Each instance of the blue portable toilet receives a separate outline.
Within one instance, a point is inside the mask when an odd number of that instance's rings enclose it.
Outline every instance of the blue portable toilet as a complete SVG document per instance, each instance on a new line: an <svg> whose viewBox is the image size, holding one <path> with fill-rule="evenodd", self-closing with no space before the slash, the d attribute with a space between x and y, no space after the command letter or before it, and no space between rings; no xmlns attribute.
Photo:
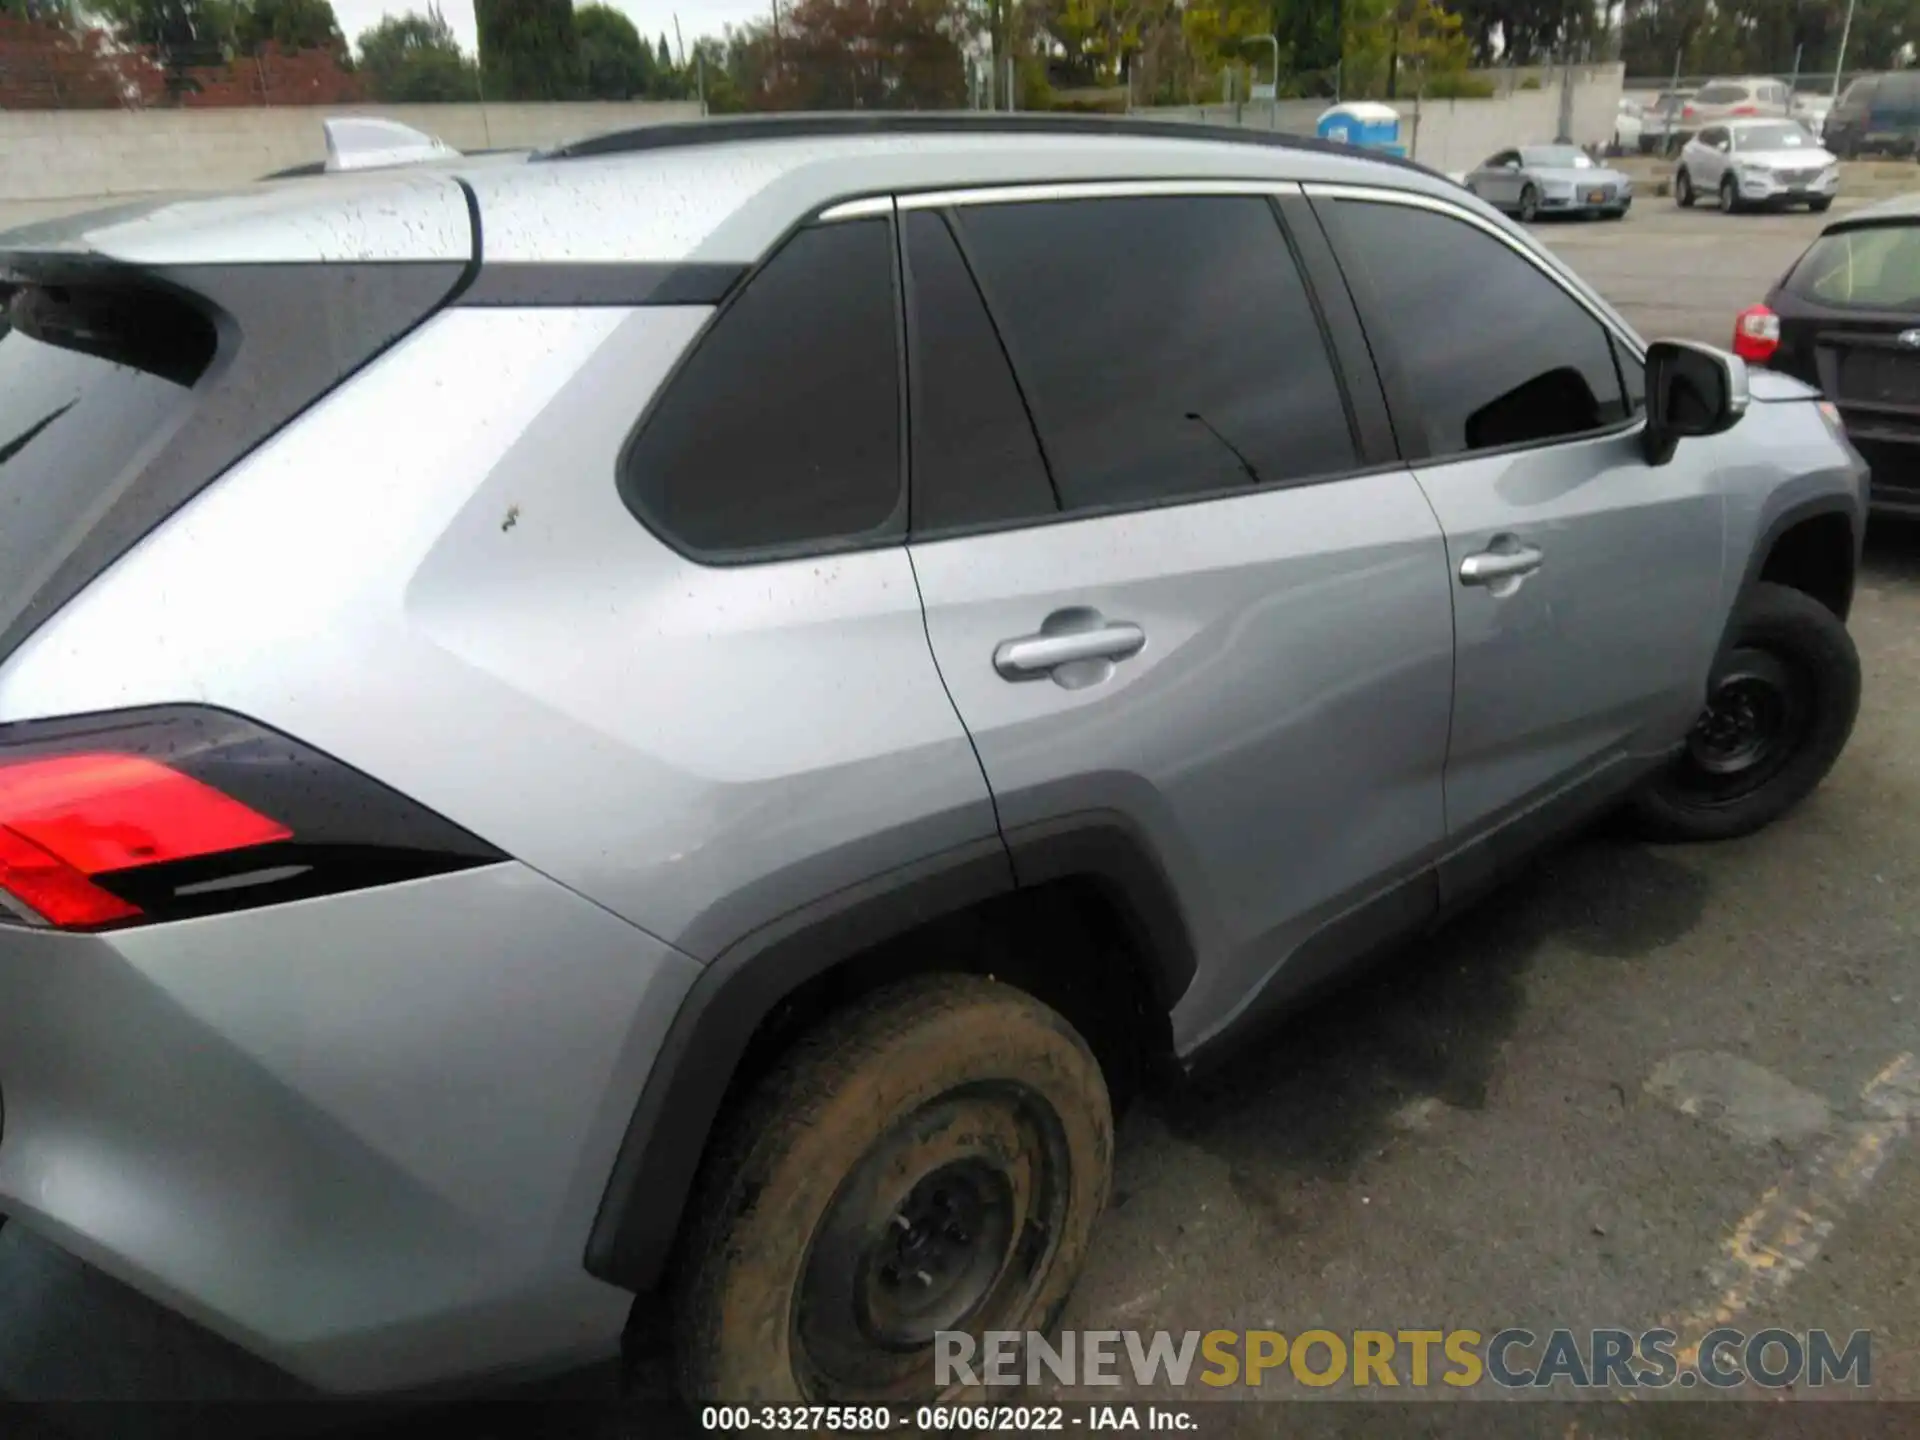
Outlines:
<svg viewBox="0 0 1920 1440"><path fill-rule="evenodd" d="M1317 121L1316 133L1321 138L1405 157L1406 150L1400 142L1400 115L1391 106L1371 101L1357 101L1335 105L1324 112Z"/></svg>

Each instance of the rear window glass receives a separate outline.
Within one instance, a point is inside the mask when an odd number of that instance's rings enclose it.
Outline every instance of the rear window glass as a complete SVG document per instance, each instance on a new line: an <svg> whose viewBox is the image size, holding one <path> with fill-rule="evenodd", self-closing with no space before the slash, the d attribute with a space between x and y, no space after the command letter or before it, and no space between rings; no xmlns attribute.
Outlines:
<svg viewBox="0 0 1920 1440"><path fill-rule="evenodd" d="M213 332L201 317L162 297L100 294L38 287L0 288L6 318L0 320L0 589L13 599L31 594L98 517L140 460L163 440L186 411L192 384L213 354Z"/></svg>
<svg viewBox="0 0 1920 1440"><path fill-rule="evenodd" d="M1814 148L1816 143L1808 132L1797 123L1785 122L1777 124L1753 125L1733 129L1734 148L1739 151L1752 152Z"/></svg>
<svg viewBox="0 0 1920 1440"><path fill-rule="evenodd" d="M1559 146L1527 147L1521 152L1525 163L1530 166L1544 168L1580 169L1595 168L1595 161L1576 146Z"/></svg>
<svg viewBox="0 0 1920 1440"><path fill-rule="evenodd" d="M1920 307L1920 226L1896 225L1841 231L1818 239L1795 269L1789 288L1794 293L1830 306L1901 310Z"/></svg>

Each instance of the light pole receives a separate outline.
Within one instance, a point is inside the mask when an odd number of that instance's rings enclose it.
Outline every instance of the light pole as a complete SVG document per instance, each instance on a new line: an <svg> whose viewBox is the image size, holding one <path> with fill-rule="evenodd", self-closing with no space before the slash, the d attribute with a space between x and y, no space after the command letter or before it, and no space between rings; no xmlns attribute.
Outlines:
<svg viewBox="0 0 1920 1440"><path fill-rule="evenodd" d="M1831 100L1837 105L1840 89L1845 57L1854 11L1854 0L1848 0L1843 25L1843 29L1833 78Z"/></svg>
<svg viewBox="0 0 1920 1440"><path fill-rule="evenodd" d="M1264 41L1271 46L1273 60L1272 87L1269 99L1269 130L1277 128L1278 71L1280 62L1280 47L1276 34L1248 37L1250 42Z"/></svg>

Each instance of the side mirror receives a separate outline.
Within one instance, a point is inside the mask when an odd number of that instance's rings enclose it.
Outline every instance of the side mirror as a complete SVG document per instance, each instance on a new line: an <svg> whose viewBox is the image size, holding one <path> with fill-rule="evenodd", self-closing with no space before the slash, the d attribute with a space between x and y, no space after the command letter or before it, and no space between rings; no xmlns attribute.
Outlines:
<svg viewBox="0 0 1920 1440"><path fill-rule="evenodd" d="M1655 341L1647 347L1645 366L1646 422L1642 438L1646 463L1655 466L1667 464L1681 439L1720 434L1738 422L1748 406L1748 375L1744 359L1707 346L1681 341Z"/></svg>

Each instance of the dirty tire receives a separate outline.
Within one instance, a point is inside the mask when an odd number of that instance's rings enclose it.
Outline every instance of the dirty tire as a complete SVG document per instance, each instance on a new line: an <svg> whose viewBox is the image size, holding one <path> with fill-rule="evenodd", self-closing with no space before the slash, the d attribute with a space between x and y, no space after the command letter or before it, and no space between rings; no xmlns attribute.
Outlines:
<svg viewBox="0 0 1920 1440"><path fill-rule="evenodd" d="M1695 202L1695 193L1688 172L1683 168L1676 173L1673 190L1677 206L1681 208L1691 208Z"/></svg>
<svg viewBox="0 0 1920 1440"><path fill-rule="evenodd" d="M1802 801L1823 781L1847 743L1858 715L1862 675L1856 648L1842 621L1812 596L1782 586L1760 584L1740 610L1710 686L1709 706L1689 738L1686 752L1637 794L1629 807L1637 830L1647 840L1683 842L1729 839L1757 832ZM1770 710L1778 722L1772 729L1776 751L1742 761L1738 720L1711 728L1732 697L1737 711ZM1765 697L1777 689L1782 698L1754 707L1747 696Z"/></svg>
<svg viewBox="0 0 1920 1440"><path fill-rule="evenodd" d="M971 976L932 976L902 982L859 1000L801 1040L723 1126L693 1199L675 1281L676 1363L681 1394L690 1404L916 1403L961 1395L963 1387L935 1385L931 1329L1045 1331L1055 1323L1078 1275L1111 1181L1112 1117L1102 1072L1084 1041L1060 1015L1014 987Z"/></svg>

